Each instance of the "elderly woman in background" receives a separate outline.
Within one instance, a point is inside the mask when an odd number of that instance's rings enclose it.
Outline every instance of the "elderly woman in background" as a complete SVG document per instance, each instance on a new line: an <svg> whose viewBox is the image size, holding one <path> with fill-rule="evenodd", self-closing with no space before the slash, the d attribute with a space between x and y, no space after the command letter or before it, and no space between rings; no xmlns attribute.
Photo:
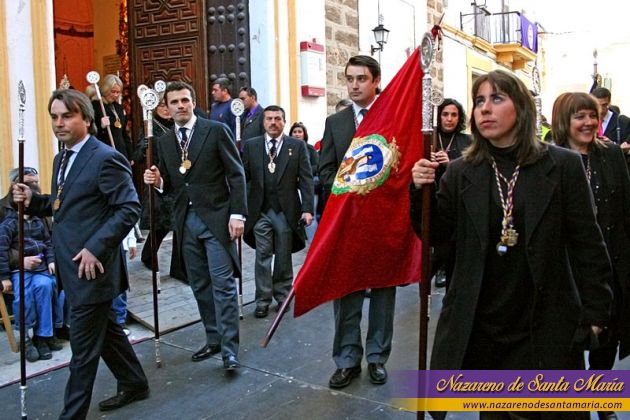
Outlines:
<svg viewBox="0 0 630 420"><path fill-rule="evenodd" d="M101 95L105 109L106 115L103 114L99 100L93 100L92 104L95 114L95 122L98 129L96 137L106 144L111 145L107 129L109 125L113 138L115 148L129 160L131 160L131 143L126 130L127 119L119 99L122 93L123 84L120 78L113 74L108 74L103 79L100 87Z"/></svg>
<svg viewBox="0 0 630 420"><path fill-rule="evenodd" d="M471 123L473 142L460 159L450 163L440 183L431 225L432 240L437 244L454 240L456 259L450 286L446 293L436 331L430 369L439 370L468 369L530 370L545 369L584 369L583 350L608 323L612 295L609 285L612 273L604 242L596 221L587 180L579 157L572 152L540 142L535 134L536 114L535 104L524 83L512 74L498 70L479 77L472 86L473 112ZM421 159L412 168L411 211L412 223L419 235L422 215L421 189L434 183L438 162ZM547 412L545 418L588 419L589 413ZM518 413L522 416L541 418L541 413ZM481 413L481 418L497 418L495 413Z"/></svg>
<svg viewBox="0 0 630 420"><path fill-rule="evenodd" d="M613 267L613 280L612 285L614 300L611 321L605 339L600 340L600 347L589 352L589 369L609 370L613 367L619 346L619 360L630 355L630 307L629 303L630 283L630 179L622 150L614 143L605 143L597 138L599 122L598 103L587 93L562 93L554 102L552 121L552 131L556 145L574 150L580 154L593 194L597 211L597 220L603 234ZM601 419L615 418L611 412L599 412Z"/></svg>

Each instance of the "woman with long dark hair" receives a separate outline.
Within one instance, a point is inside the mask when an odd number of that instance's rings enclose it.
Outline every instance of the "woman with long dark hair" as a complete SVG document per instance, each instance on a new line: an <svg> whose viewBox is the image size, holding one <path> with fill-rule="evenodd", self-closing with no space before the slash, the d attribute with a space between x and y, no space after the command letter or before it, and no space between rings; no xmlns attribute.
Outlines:
<svg viewBox="0 0 630 420"><path fill-rule="evenodd" d="M536 137L536 111L534 101L524 83L513 75L503 71L493 71L478 78L472 86L473 112L471 120L473 143L463 154L463 158L449 164L436 196L436 211L432 212L431 239L437 244L453 240L455 248L455 265L449 288L446 293L436 331L430 369L496 369L519 370L550 369L584 369L583 349L607 326L612 295L608 285L612 275L605 245L592 208L588 182L579 157L572 152L540 142ZM414 229L421 232L421 189L433 183L438 163L421 158L412 169L411 214ZM581 418L579 413L543 413L554 418Z"/></svg>

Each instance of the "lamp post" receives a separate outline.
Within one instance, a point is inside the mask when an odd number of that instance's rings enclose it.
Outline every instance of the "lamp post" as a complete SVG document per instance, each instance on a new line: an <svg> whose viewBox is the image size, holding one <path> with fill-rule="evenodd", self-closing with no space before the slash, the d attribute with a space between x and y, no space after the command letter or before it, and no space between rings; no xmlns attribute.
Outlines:
<svg viewBox="0 0 630 420"><path fill-rule="evenodd" d="M389 30L385 28L382 22L382 15L379 15L379 23L376 27L372 29L374 35L375 41L378 45L377 46L371 45L371 56L377 51L382 52L385 45L388 41L389 34Z"/></svg>

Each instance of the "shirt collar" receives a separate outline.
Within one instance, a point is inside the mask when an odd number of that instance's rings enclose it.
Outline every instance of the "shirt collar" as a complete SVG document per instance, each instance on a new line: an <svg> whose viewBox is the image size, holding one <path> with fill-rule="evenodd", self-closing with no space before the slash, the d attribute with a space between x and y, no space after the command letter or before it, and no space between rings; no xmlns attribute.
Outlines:
<svg viewBox="0 0 630 420"><path fill-rule="evenodd" d="M90 134L87 134L84 139L77 143L75 145L68 149L68 150L72 150L75 154L75 155L79 153L82 148L86 143L89 138L90 138Z"/></svg>
<svg viewBox="0 0 630 420"><path fill-rule="evenodd" d="M359 105L354 102L353 101L352 105L355 115L358 115L361 110L364 109L369 110L372 106L378 97L378 95L376 95L373 100L368 106L364 107L359 106Z"/></svg>
<svg viewBox="0 0 630 420"><path fill-rule="evenodd" d="M188 129L188 134L190 134L190 133L194 127L197 119L197 117L193 112L193 114L191 118L187 123L183 125L179 125L175 122L175 131L179 131L179 129L183 127Z"/></svg>

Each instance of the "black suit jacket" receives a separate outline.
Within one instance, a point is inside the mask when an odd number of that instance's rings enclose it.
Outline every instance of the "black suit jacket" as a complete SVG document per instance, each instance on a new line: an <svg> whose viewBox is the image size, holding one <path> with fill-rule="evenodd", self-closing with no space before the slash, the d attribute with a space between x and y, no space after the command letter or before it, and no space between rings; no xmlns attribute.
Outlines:
<svg viewBox="0 0 630 420"><path fill-rule="evenodd" d="M305 236L298 222L303 212L314 214L314 191L312 171L305 142L288 136L282 136L282 146L276 160L276 184L278 196L278 200L289 225L294 232L293 251L299 251L305 247ZM250 213L246 223L245 232L245 242L255 248L255 240L252 229L260 217L264 201L264 177L269 161L265 146L265 137L261 136L247 140L243 146L243 161L248 187L247 201Z"/></svg>
<svg viewBox="0 0 630 420"><path fill-rule="evenodd" d="M235 247L229 247L230 240L228 226L230 214L241 214L247 217L247 210L245 190L245 178L242 163L236 146L228 129L224 124L204 119L198 118L191 138L188 158L192 164L191 169L184 174L180 174L181 154L174 131L168 133L157 141L159 164L159 169L164 182L164 193L171 193L174 201L173 210L174 227L179 238L183 238L184 225L189 204L208 227L212 233L226 248L233 259L236 277L240 271L240 266ZM182 241L178 241L180 248Z"/></svg>
<svg viewBox="0 0 630 420"><path fill-rule="evenodd" d="M255 110L254 114L249 117L244 117L242 121L241 137L241 141L244 141L248 139L264 135L265 132L263 122L263 109L259 104Z"/></svg>
<svg viewBox="0 0 630 420"><path fill-rule="evenodd" d="M112 299L129 287L122 241L138 220L140 212L140 203L132 181L131 170L127 160L122 154L91 136L77 155L66 177L66 181L60 198L62 206L55 212L52 239L55 253L57 276L63 286L70 306L85 305L104 302ZM104 274L97 272L97 278L93 280L79 279L77 275L79 265L71 259L85 247L104 265ZM54 159L52 183L52 195L34 195L28 210L32 214L52 214L51 204L57 197L57 176L59 169L60 153Z"/></svg>
<svg viewBox="0 0 630 420"><path fill-rule="evenodd" d="M609 284L612 278L612 271L601 232L596 223L591 194L580 158L575 152L549 145L548 152L534 164L522 167L518 180L519 188L527 204L524 217L524 230L519 236L519 241L524 241L531 280L534 305L526 316L532 333L527 345L532 345L533 362L541 369L583 369L582 351L574 345L590 331L590 325L604 325L608 320L612 296ZM458 158L449 164L437 194L437 208L431 222L431 238L436 244L454 239L456 246L456 262L449 288L445 296L436 331L431 363L431 369L461 369L472 330L483 280L487 253L496 246L496 238L489 238L490 195L494 176L488 163L475 165ZM411 212L414 228L420 236L422 207L421 190L411 189Z"/></svg>
<svg viewBox="0 0 630 420"><path fill-rule="evenodd" d="M620 144L626 141L630 141L630 120L627 116L618 114L613 112L610 120L605 130L604 135L614 142ZM619 130L616 129L619 127Z"/></svg>
<svg viewBox="0 0 630 420"><path fill-rule="evenodd" d="M325 193L330 191L336 174L340 164L351 142L356 130L354 111L352 106L330 116L326 119L324 132L321 144L319 162L319 175L321 183Z"/></svg>

